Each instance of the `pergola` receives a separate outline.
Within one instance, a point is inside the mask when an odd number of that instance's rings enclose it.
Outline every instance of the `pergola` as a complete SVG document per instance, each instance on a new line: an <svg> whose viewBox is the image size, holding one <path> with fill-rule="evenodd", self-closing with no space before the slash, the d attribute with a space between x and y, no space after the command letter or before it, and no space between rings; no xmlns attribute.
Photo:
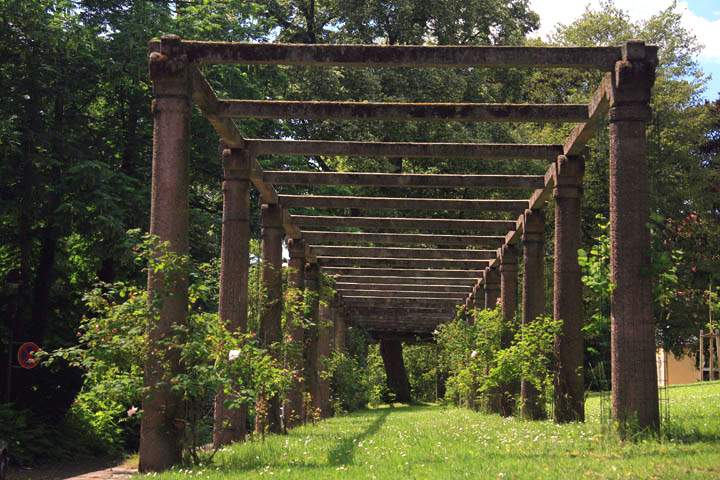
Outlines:
<svg viewBox="0 0 720 480"><path fill-rule="evenodd" d="M306 381L296 380L285 411L301 414L305 388L321 408L326 391L316 372L318 358L329 354L332 339L342 349L347 322L365 327L381 344L389 359L400 357L400 341L412 338L428 339L437 325L455 317L456 306L494 307L501 298L503 317L508 322L516 316L519 256L523 269L521 321L527 324L545 312L545 208L552 203L555 209L554 316L563 320L562 334L556 339L555 416L559 422L584 419L581 273L578 264L585 145L607 115L610 135L610 222L612 278L612 367L613 413L618 422L634 419L641 426L655 427L659 424L651 291L647 275L649 235L645 226L649 215L645 124L650 120L649 103L658 49L635 40L620 47L514 47L255 44L187 41L172 35L150 42L150 71L154 93L154 132L151 231L179 253L188 249L188 137L192 103L197 106L219 134L224 168L220 296L219 317L235 330L246 329L250 184L257 189L262 203L263 285L267 295L259 338L267 345L281 341L282 241L287 238L292 296L284 301L298 301L302 291L315 292L313 311L321 326L314 330L292 327L292 341L307 344ZM571 68L606 72L589 104L390 103L219 99L199 69L207 64L256 64L364 67ZM563 122L577 124L563 145L516 144L364 142L353 141L244 139L234 122L236 118L491 122ZM145 381L150 391L145 399L140 452L141 471L161 470L179 461L177 413L179 399L161 380L168 365L157 360L153 351L187 315L187 282L175 282L162 305L159 320L151 329ZM332 155L372 157L464 159L470 166L474 160L537 160L547 162L546 175L420 174L263 171L256 159L262 155ZM525 189L532 194L525 200L302 195L280 194L276 187L330 185L439 189L470 188ZM216 405L216 444L244 438L245 412L225 410L221 394ZM413 218L293 214L297 208L348 211L407 210ZM334 276L337 295L332 305L318 306L319 271ZM543 414L532 385L522 382L523 415L533 418ZM489 212L489 218L423 217L427 212ZM271 430L279 425L280 404L274 399L267 420ZM151 271L147 285L151 294L163 286ZM334 322L334 330L322 326L323 320Z"/></svg>

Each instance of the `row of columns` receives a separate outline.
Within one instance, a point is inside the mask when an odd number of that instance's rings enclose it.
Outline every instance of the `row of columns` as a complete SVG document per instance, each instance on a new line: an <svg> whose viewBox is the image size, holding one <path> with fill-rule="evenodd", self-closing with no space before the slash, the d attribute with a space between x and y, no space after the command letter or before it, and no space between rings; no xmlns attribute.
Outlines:
<svg viewBox="0 0 720 480"><path fill-rule="evenodd" d="M646 126L650 118L649 100L657 58L642 42L627 42L611 76L609 97L611 282L615 285L611 296L612 403L614 417L621 425L631 420L641 427L658 428L659 420L651 283L648 278L650 241L647 226L649 207ZM189 240L188 169L191 105L190 65L179 38L170 36L162 39L159 51L151 52L149 66L153 89L153 153L150 233L165 241L174 253L187 254ZM165 470L181 461L182 401L171 389L169 379L180 370L179 351L163 347L187 318L188 278L166 278L162 273L148 272L148 294L151 300L162 292L162 302L157 320L148 327L148 349L145 364L145 391L139 456L141 472ZM566 419L581 419L582 364L578 364L581 316L579 272L574 265L577 261L579 196L574 197L575 184L559 182L554 192L556 201L556 232L554 314L564 321L563 333L556 343L556 415L568 415ZM246 262L247 219L238 211L223 215L226 229L235 224L236 232L223 232L224 281L221 290L221 318L231 326L243 327L247 293ZM539 213L531 210L524 218L530 227L522 238L526 285L529 277L542 280L543 270L532 262L543 262L542 240L531 230ZM225 196L228 203L247 200L247 178L242 161L230 158L225 163ZM504 318L510 319L513 279L510 245L503 248L499 271ZM215 434L221 442L243 435L242 412L227 412L221 409L217 427L228 431ZM275 244L267 246L268 264L276 266L282 238L269 206L263 224L263 236ZM523 321L531 321L545 309L538 293L523 287ZM262 337L265 342L277 338L277 304L271 304L265 311L271 318L263 319ZM262 278L279 279L279 269L267 269ZM558 160L558 179L562 176L563 162L573 163L574 159ZM228 200L236 194L241 200Z"/></svg>
<svg viewBox="0 0 720 480"><path fill-rule="evenodd" d="M553 317L562 320L562 329L555 342L554 413L557 422L584 421L583 341L581 331L583 316L581 273L577 258L577 252L581 245L581 197L584 162L581 156L559 156L555 165L556 183L553 193L555 201L555 235ZM526 210L523 216L523 231L520 243L523 261L522 307L521 324L528 324L545 313L545 215L542 209ZM518 253L515 245L504 245L500 252L499 268L485 268L481 292L476 288L474 295L476 307L495 308L500 297L503 319L507 325L514 321L517 307L518 270ZM535 385L523 379L520 384L521 416L531 419L545 418L546 413ZM492 408L503 414L511 414L514 386L506 385L499 394L502 400L492 403ZM506 332L501 340L501 348L507 348L512 340ZM476 300L482 295L483 299L481 303Z"/></svg>

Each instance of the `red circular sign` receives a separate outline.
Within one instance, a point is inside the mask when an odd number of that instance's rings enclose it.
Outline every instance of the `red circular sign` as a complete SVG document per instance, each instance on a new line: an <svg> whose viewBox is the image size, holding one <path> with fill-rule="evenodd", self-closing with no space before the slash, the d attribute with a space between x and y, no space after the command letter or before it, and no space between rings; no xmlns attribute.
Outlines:
<svg viewBox="0 0 720 480"><path fill-rule="evenodd" d="M18 362L21 367L25 369L30 369L34 368L38 365L38 361L33 355L40 350L39 346L32 342L26 342L19 347L18 352Z"/></svg>

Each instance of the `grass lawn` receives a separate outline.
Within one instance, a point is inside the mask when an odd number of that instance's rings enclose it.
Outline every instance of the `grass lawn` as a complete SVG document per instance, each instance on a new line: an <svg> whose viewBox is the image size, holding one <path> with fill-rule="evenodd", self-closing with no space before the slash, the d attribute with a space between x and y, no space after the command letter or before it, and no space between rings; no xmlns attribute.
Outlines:
<svg viewBox="0 0 720 480"><path fill-rule="evenodd" d="M720 382L668 388L670 420L666 429L667 439L623 443L602 431L600 419L601 397L590 397L587 403L588 422L584 424L556 425L550 421L529 422L442 406L417 406L385 407L327 420L316 425L296 429L286 436L274 436L233 446L219 452L211 466L195 468L192 472L171 472L155 477L163 479L200 478L219 479L254 478L305 479L366 478L391 479L504 478L532 479L545 478L653 478L676 479L697 478L720 479Z"/></svg>

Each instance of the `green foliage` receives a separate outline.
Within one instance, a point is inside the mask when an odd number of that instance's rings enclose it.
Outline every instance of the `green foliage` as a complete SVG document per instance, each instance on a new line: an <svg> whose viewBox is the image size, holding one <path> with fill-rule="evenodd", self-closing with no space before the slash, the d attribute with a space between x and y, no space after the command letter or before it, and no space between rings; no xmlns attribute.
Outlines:
<svg viewBox="0 0 720 480"><path fill-rule="evenodd" d="M403 348L403 359L411 389L411 397L416 401L429 402L433 402L438 400L437 396L439 368L438 367L438 350L435 344L405 344Z"/></svg>
<svg viewBox="0 0 720 480"><path fill-rule="evenodd" d="M124 430L137 433L139 409L145 390L143 383L143 363L147 353L147 329L156 318L164 295L161 291L150 302L144 288L119 282L98 286L85 297L92 315L81 320L78 345L56 350L49 355L48 363L62 359L83 370L85 377L84 387L73 406L73 412L86 420L96 435L103 440L110 450L121 450ZM178 349L181 367L178 372L166 367L169 377L165 379L184 400L188 436L185 446L193 457L198 446L208 440L209 428L206 412L215 394L222 388L227 395L229 408L252 403L259 394L273 395L284 392L288 386L289 373L269 354L258 347L254 335L231 332L217 317L217 269L210 265L202 265L191 270L190 299L187 322L177 327L167 344ZM173 277L182 275L190 266L187 259L169 251L167 245L146 234L137 247L137 262L146 262L155 275L163 275L164 286L171 285Z"/></svg>
<svg viewBox="0 0 720 480"><path fill-rule="evenodd" d="M334 352L326 360L324 364L325 371L324 375L330 382L333 410L336 414L354 411L364 408L368 403L370 399L367 371L357 358L341 352Z"/></svg>
<svg viewBox="0 0 720 480"><path fill-rule="evenodd" d="M541 316L529 323L521 325L512 342L511 346L498 352L496 358L496 365L490 369L485 389L497 388L515 381L523 380L532 383L540 394L541 402L547 401L552 389L552 372L551 365L555 338L561 331L562 321L554 319L550 316Z"/></svg>
<svg viewBox="0 0 720 480"><path fill-rule="evenodd" d="M501 339L505 328L500 307L492 310L475 309L470 312L474 320L471 325L459 318L452 322L440 325L434 333L438 348L438 362L441 369L447 373L445 398L472 408L478 408L477 396L487 393L486 383L488 374L496 365L497 356L501 350Z"/></svg>

